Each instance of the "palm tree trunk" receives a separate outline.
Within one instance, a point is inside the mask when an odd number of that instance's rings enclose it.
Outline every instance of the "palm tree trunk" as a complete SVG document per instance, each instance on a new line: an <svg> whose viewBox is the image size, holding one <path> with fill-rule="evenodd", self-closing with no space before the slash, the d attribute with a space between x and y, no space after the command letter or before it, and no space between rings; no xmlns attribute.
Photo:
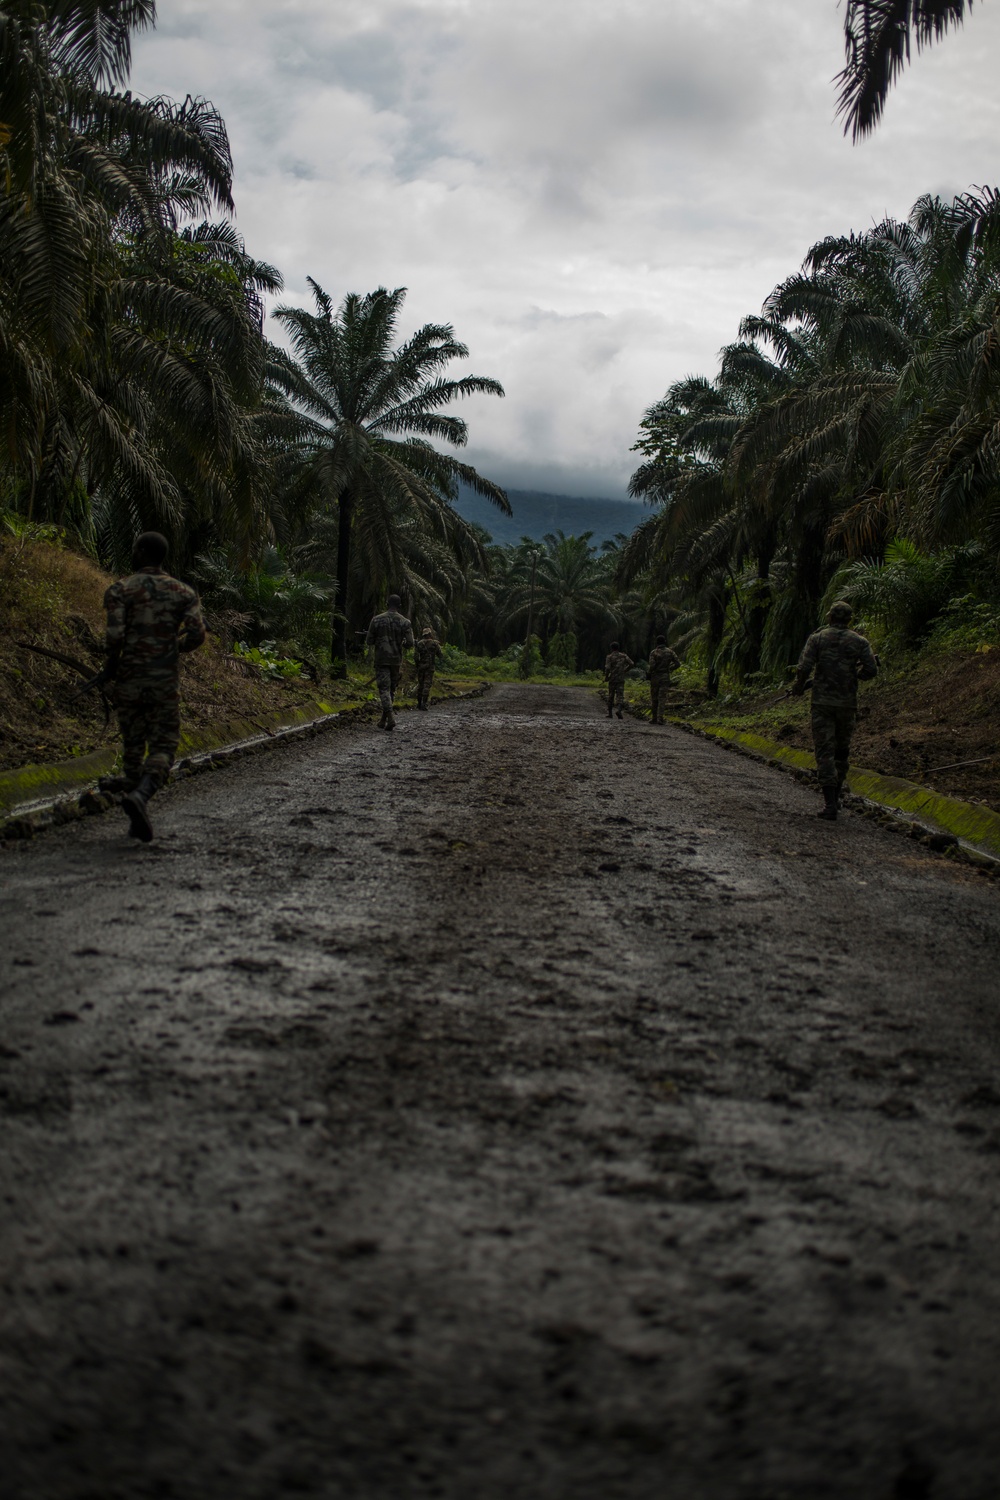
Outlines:
<svg viewBox="0 0 1000 1500"><path fill-rule="evenodd" d="M338 514L337 573L331 644L331 674L334 679L346 680L348 675L348 637L347 592L350 559L351 531L353 512L353 496L347 490L339 497Z"/></svg>

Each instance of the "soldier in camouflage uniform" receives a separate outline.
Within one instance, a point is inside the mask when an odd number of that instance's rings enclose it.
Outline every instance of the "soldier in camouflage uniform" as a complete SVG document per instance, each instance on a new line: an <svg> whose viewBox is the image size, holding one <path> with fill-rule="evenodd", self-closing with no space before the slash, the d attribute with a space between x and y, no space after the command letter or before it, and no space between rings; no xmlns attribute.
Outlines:
<svg viewBox="0 0 1000 1500"><path fill-rule="evenodd" d="M133 575L109 586L103 602L107 615L105 680L111 682L122 736L126 790L122 805L130 821L129 834L147 843L154 836L146 805L167 778L179 741L179 654L197 649L205 640L206 632L198 597L192 588L167 574L163 567L168 548L165 537L152 531L138 536L133 548Z"/></svg>
<svg viewBox="0 0 1000 1500"><path fill-rule="evenodd" d="M394 594L388 598L386 611L374 617L367 632L366 644L374 650L375 678L382 708L380 727L390 731L395 728L393 701L402 665L404 650L414 646L414 638L410 621L400 613L400 597Z"/></svg>
<svg viewBox="0 0 1000 1500"><path fill-rule="evenodd" d="M611 717L617 703L617 718L623 719L625 673L635 665L630 657L621 650L619 642L611 642L611 647L604 666L604 677L608 684L608 717Z"/></svg>
<svg viewBox="0 0 1000 1500"><path fill-rule="evenodd" d="M840 793L848 771L850 743L856 717L858 682L876 677L878 664L869 642L849 627L853 612L849 604L840 600L832 606L828 615L828 625L810 635L800 659L791 692L797 696L804 692L811 671L812 675L811 725L819 780L824 796L824 806L818 816L831 821L836 820Z"/></svg>
<svg viewBox="0 0 1000 1500"><path fill-rule="evenodd" d="M443 648L435 637L430 627L425 627L414 648L414 657L417 674L417 708L426 711L428 707L430 692L433 681L437 658L443 655Z"/></svg>
<svg viewBox="0 0 1000 1500"><path fill-rule="evenodd" d="M652 721L654 725L663 723L663 712L667 693L670 687L670 673L681 666L680 659L667 645L665 636L659 635L648 660L648 673L650 686Z"/></svg>

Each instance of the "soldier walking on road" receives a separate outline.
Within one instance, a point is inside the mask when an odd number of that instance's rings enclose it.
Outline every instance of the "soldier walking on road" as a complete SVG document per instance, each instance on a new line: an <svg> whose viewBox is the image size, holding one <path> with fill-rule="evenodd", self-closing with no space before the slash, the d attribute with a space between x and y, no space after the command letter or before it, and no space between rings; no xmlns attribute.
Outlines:
<svg viewBox="0 0 1000 1500"><path fill-rule="evenodd" d="M198 596L192 588L166 573L163 566L169 548L164 536L149 531L136 538L132 553L133 575L109 586L103 602L107 615L105 681L114 683L113 694L122 736L126 793L121 804L130 821L129 835L148 843L154 836L147 805L166 780L179 744L179 654L197 649L205 640L206 632Z"/></svg>
<svg viewBox="0 0 1000 1500"><path fill-rule="evenodd" d="M604 677L608 684L608 717L611 717L617 703L617 718L623 719L624 693L625 674L634 664L631 658L621 650L619 642L611 642L611 647L604 666Z"/></svg>
<svg viewBox="0 0 1000 1500"><path fill-rule="evenodd" d="M798 697L804 692L811 671L812 675L811 725L819 780L824 796L824 806L818 816L831 821L836 820L840 793L848 771L850 743L856 717L858 682L876 677L878 669L877 660L868 641L849 627L853 612L849 604L840 600L829 609L828 625L810 636L801 655L791 692Z"/></svg>
<svg viewBox="0 0 1000 1500"><path fill-rule="evenodd" d="M663 723L663 713L666 697L670 687L670 673L681 666L679 657L666 645L666 638L660 634L656 639L655 646L649 657L648 672L650 687L652 721L654 725Z"/></svg>
<svg viewBox="0 0 1000 1500"><path fill-rule="evenodd" d="M434 676L437 658L443 655L443 649L430 627L425 627L414 648L414 657L417 674L417 706L419 710L427 710Z"/></svg>
<svg viewBox="0 0 1000 1500"><path fill-rule="evenodd" d="M400 613L400 597L395 594L388 597L386 611L374 617L367 632L366 645L374 649L375 678L382 709L380 728L393 731L396 722L393 712L393 702L403 661L403 651L414 646L414 638L410 621Z"/></svg>

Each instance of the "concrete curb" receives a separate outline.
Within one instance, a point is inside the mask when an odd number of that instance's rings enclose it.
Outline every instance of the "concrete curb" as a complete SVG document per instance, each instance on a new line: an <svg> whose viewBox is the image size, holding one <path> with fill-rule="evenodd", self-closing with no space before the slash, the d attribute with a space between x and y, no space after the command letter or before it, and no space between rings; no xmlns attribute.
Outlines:
<svg viewBox="0 0 1000 1500"><path fill-rule="evenodd" d="M1000 876L1000 816L989 809L938 794L913 782L862 769L852 769L848 776L846 805L916 840L934 851L960 858L990 875ZM703 726L686 720L667 720L674 727L709 740L730 751L744 755L794 776L804 783L816 785L813 755L722 725Z"/></svg>
<svg viewBox="0 0 1000 1500"><path fill-rule="evenodd" d="M0 812L0 841L29 839L38 833L88 816L102 814L117 805L115 795L100 791L93 783L107 768L105 761L113 762L116 752L100 751L62 767L38 767L41 772L65 772L66 779L77 782L75 786L62 792L25 801ZM239 759L322 733L337 721L351 721L370 716L376 706L367 702L346 709L329 712L308 720L288 723L236 741L222 742L183 756L172 768L169 780L174 781L204 772L217 770ZM442 696L438 701L445 702L480 697L490 690L490 683L480 683L470 689ZM80 781L86 781L86 788L79 790Z"/></svg>

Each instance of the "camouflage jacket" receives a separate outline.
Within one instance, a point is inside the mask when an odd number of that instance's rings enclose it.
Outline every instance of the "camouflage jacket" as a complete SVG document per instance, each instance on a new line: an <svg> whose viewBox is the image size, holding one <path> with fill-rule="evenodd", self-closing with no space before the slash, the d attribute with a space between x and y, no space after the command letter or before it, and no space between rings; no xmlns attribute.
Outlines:
<svg viewBox="0 0 1000 1500"><path fill-rule="evenodd" d="M671 672L682 664L677 656L668 646L654 647L649 657L648 664L648 674L651 681L661 681L668 680Z"/></svg>
<svg viewBox="0 0 1000 1500"><path fill-rule="evenodd" d="M436 639L423 637L417 641L414 648L414 658L417 669L421 671L433 670L436 664L437 658L443 654L443 649Z"/></svg>
<svg viewBox="0 0 1000 1500"><path fill-rule="evenodd" d="M374 666L399 666L402 662L404 649L414 647L414 639L410 621L395 610L389 610L374 617L367 632L366 645L374 648Z"/></svg>
<svg viewBox="0 0 1000 1500"><path fill-rule="evenodd" d="M812 698L813 705L825 707L853 707L856 703L858 681L876 677L879 668L868 640L855 632L843 626L827 626L815 632L809 637L799 661L795 686L802 687L811 671L813 679Z"/></svg>
<svg viewBox="0 0 1000 1500"><path fill-rule="evenodd" d="M176 690L178 681L179 652L194 650L205 641L206 631L197 594L192 588L157 568L145 568L125 579L113 583L106 592L103 605L107 613L106 646L117 683Z"/></svg>
<svg viewBox="0 0 1000 1500"><path fill-rule="evenodd" d="M604 677L611 683L623 682L627 672L634 664L627 654L621 651L610 652L606 659L604 670Z"/></svg>

